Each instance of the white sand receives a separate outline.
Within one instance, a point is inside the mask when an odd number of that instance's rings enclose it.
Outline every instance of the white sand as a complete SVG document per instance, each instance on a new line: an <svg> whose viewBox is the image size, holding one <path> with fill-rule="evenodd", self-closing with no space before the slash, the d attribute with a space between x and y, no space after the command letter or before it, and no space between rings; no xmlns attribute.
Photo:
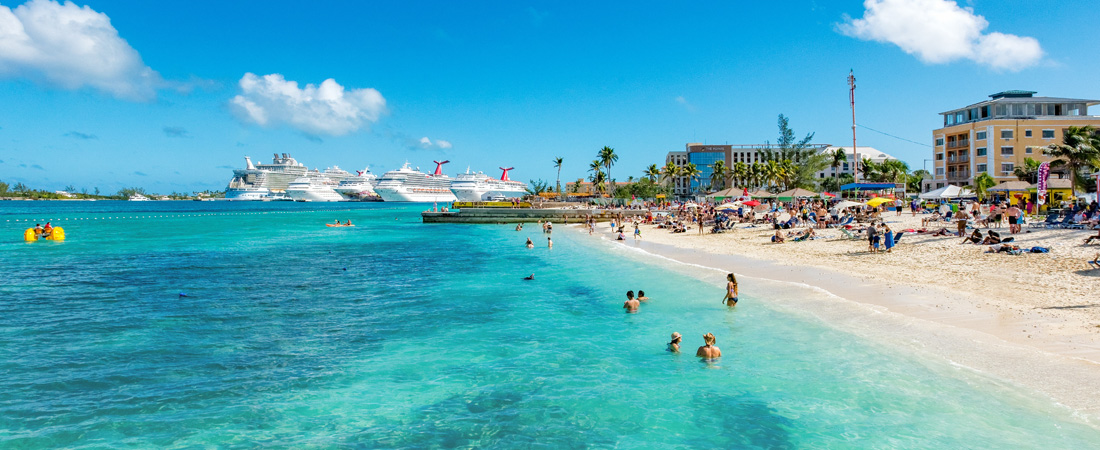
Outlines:
<svg viewBox="0 0 1100 450"><path fill-rule="evenodd" d="M985 254L986 246L962 243L959 237L937 237L907 233L891 253L868 253L866 240L845 240L839 231L817 229L818 240L773 244L768 240L775 231L768 227L747 228L743 225L727 233L698 235L697 229L679 235L652 226L642 226L642 241L628 240L622 243L683 262L721 268L749 277L803 283L824 289L846 300L874 306L912 320L898 327L895 334L951 361L1034 389L1089 416L1100 416L1100 340L1100 270L1091 270L1086 262L1100 252L1100 244L1082 245L1083 240L1096 231L1024 228L1013 243L1023 248L1038 246L1051 248L1050 254ZM883 217L894 231L920 227L921 215L890 215ZM860 319L888 321L887 315L868 315ZM750 283L742 283L742 293L752 296ZM997 231L1004 237L1010 236L1007 225ZM608 233L608 225L598 224L596 230ZM823 311L828 305L802 305Z"/></svg>

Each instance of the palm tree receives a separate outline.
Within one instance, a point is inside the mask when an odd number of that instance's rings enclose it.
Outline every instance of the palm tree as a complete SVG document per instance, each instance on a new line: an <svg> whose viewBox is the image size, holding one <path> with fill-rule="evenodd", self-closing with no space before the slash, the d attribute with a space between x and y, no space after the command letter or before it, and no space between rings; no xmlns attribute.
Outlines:
<svg viewBox="0 0 1100 450"><path fill-rule="evenodd" d="M595 182L596 177L598 176L602 177L603 174L602 169L602 165L599 160L594 160L590 163L588 171L591 173L589 180Z"/></svg>
<svg viewBox="0 0 1100 450"><path fill-rule="evenodd" d="M674 179L678 176L680 176L680 167L670 161L661 169L661 173L664 178L664 181L671 186Z"/></svg>
<svg viewBox="0 0 1100 450"><path fill-rule="evenodd" d="M723 160L719 160L711 165L712 173L710 179L712 189L719 190L726 188L726 181L728 178L728 170Z"/></svg>
<svg viewBox="0 0 1100 450"><path fill-rule="evenodd" d="M554 166L555 166L557 170L556 189L560 197L561 192L560 179L560 175L561 167L563 162L563 158L559 156L553 159Z"/></svg>
<svg viewBox="0 0 1100 450"><path fill-rule="evenodd" d="M579 193L584 180L583 178L578 178L574 184L572 185L571 192L575 194L575 193Z"/></svg>
<svg viewBox="0 0 1100 450"><path fill-rule="evenodd" d="M767 161L762 167L763 171L762 175L763 177L763 181L768 187L772 187L777 184L780 179L781 179L783 170L776 160L772 159Z"/></svg>
<svg viewBox="0 0 1100 450"><path fill-rule="evenodd" d="M610 179L610 173L611 167L618 160L618 156L615 152L614 149L608 146L605 146L599 150L598 155L598 159L602 165L606 167L607 178Z"/></svg>
<svg viewBox="0 0 1100 450"><path fill-rule="evenodd" d="M738 187L745 187L745 181L747 178L749 170L749 166L741 160L733 164L732 175Z"/></svg>
<svg viewBox="0 0 1100 450"><path fill-rule="evenodd" d="M983 172L974 178L974 191L980 201L984 201L988 194L988 189L996 185L996 181L986 172Z"/></svg>
<svg viewBox="0 0 1100 450"><path fill-rule="evenodd" d="M759 162L753 162L750 168L750 173L749 177L752 182L752 187L755 189L763 185L764 183L764 165Z"/></svg>
<svg viewBox="0 0 1100 450"><path fill-rule="evenodd" d="M837 183L838 188L840 186L839 181L839 168L847 161L846 150L843 148L838 148L831 156L831 160L830 165L834 171L834 177Z"/></svg>
<svg viewBox="0 0 1100 450"><path fill-rule="evenodd" d="M688 177L689 185L694 181L699 179L701 172L694 163L689 163L680 170L680 175Z"/></svg>
<svg viewBox="0 0 1100 450"><path fill-rule="evenodd" d="M651 181L655 183L662 173L656 164L652 164L644 170L643 175Z"/></svg>
<svg viewBox="0 0 1100 450"><path fill-rule="evenodd" d="M1050 144L1042 153L1055 158L1051 163L1051 167L1064 167L1070 176L1072 198L1076 198L1076 187L1085 184L1079 173L1083 168L1100 166L1100 138L1096 128L1089 126L1079 127L1070 125L1063 136L1063 142L1059 144Z"/></svg>
<svg viewBox="0 0 1100 450"><path fill-rule="evenodd" d="M792 178L796 173L797 169L790 159L785 159L778 163L781 170L780 178L783 180L784 190L790 189L797 186L792 186Z"/></svg>
<svg viewBox="0 0 1100 450"><path fill-rule="evenodd" d="M869 182L879 180L879 169L878 165L868 158L862 158L858 165L860 173L862 179Z"/></svg>
<svg viewBox="0 0 1100 450"><path fill-rule="evenodd" d="M1037 183L1037 173L1041 164L1039 161L1029 157L1025 157L1023 165L1015 167L1013 173L1020 181L1026 181L1030 183Z"/></svg>

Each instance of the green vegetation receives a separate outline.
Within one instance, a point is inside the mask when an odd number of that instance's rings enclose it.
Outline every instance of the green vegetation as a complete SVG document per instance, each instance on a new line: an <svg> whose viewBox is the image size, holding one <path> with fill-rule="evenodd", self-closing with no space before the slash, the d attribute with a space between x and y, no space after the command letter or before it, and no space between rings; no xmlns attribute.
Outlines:
<svg viewBox="0 0 1100 450"><path fill-rule="evenodd" d="M101 195L98 187L93 188L90 194L87 188L79 189L72 185L67 186L62 193L31 188L22 183L17 183L13 185L0 181L0 198L5 198L39 200L60 200L69 199L92 200L127 200L132 194L139 193L154 198L160 198L161 194L149 194L142 188L134 187L120 189L115 195ZM186 200L200 197L215 198L224 197L224 191L212 191L208 190L189 194L174 192L165 196L173 200Z"/></svg>
<svg viewBox="0 0 1100 450"><path fill-rule="evenodd" d="M530 180L526 189L527 195L538 195L547 192L551 191L549 183L541 179L537 180Z"/></svg>
<svg viewBox="0 0 1100 450"><path fill-rule="evenodd" d="M556 187L556 192L560 195L561 193L560 174L563 161L563 157L560 156L553 159L554 166L557 170Z"/></svg>
<svg viewBox="0 0 1100 450"><path fill-rule="evenodd" d="M1094 170L1100 166L1100 130L1090 126L1078 127L1070 125L1064 134L1062 143L1049 145L1043 152L1055 159L1051 163L1051 168L1061 168L1069 173L1071 181L1071 193L1074 199L1076 198L1076 187L1086 187L1088 183L1081 171L1087 168Z"/></svg>

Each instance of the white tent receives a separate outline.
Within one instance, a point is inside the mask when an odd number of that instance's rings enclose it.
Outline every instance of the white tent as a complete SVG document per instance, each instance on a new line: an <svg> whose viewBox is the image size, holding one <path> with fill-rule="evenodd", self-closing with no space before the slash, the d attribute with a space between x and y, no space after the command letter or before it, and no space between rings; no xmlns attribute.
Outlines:
<svg viewBox="0 0 1100 450"><path fill-rule="evenodd" d="M965 190L957 186L949 185L944 187L925 193L919 195L919 198L927 200L932 199L950 199L966 197L972 197L974 194L968 190Z"/></svg>

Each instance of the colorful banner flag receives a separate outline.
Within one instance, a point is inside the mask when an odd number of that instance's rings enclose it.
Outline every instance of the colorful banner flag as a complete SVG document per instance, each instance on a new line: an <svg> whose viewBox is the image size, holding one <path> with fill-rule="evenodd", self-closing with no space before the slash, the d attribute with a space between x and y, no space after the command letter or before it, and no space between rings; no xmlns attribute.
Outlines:
<svg viewBox="0 0 1100 450"><path fill-rule="evenodd" d="M1046 180L1051 174L1051 163L1044 163L1039 165L1038 166L1038 177L1036 189L1038 192L1038 204L1042 205L1046 204Z"/></svg>

